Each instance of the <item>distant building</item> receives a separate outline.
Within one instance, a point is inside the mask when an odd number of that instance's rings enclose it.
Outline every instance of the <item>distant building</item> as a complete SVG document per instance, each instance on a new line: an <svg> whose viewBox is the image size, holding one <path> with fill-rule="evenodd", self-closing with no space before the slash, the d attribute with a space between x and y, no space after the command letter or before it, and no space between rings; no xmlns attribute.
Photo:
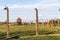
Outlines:
<svg viewBox="0 0 60 40"><path fill-rule="evenodd" d="M17 25L21 25L22 23L22 19L21 18L17 18Z"/></svg>
<svg viewBox="0 0 60 40"><path fill-rule="evenodd" d="M60 25L60 19L51 19L53 20L49 20L49 23L53 25L53 26Z"/></svg>

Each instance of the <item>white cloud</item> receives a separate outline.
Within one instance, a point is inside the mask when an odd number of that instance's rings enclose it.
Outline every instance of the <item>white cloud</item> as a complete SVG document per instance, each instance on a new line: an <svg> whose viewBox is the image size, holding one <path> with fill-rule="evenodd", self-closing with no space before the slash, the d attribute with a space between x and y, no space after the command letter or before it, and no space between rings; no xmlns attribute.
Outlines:
<svg viewBox="0 0 60 40"><path fill-rule="evenodd" d="M51 12L50 10L48 10L49 12L46 11L45 9L50 9L53 10L54 8L56 8L56 7L58 8L58 7L60 7L60 3L36 3L36 4L30 4L30 5L27 5L25 4L25 5L18 5L18 4L8 5L9 8L13 10L12 12L15 13L15 9L17 9L16 13L18 10L19 9L19 13L21 13L22 12L23 13L24 10L21 11L20 9L34 9L34 8L42 9L45 10L45 11L43 11L41 12L39 11L40 14L39 14L39 17L45 18L43 16L45 15L43 15L43 12L45 13L53 13L53 12ZM53 16L52 17L56 16L57 18L60 18L60 15L57 15L57 16L53 14ZM30 13L30 12L33 13L32 11L29 10L29 11L24 12L24 13L28 13L29 12ZM0 10L1 10L4 8L3 6L2 7L0 7ZM11 13L11 12L10 12ZM57 13L57 12L56 12ZM13 15L12 15L13 16ZM18 15L17 15L18 16ZM20 15L19 15L20 16ZM26 17L27 18L27 17ZM29 17L28 18L29 18ZM32 17L31 18L32 18Z"/></svg>
<svg viewBox="0 0 60 40"><path fill-rule="evenodd" d="M22 8L26 9L35 8L39 6L37 4L27 5L19 5L13 4L15 5L9 5L9 8L14 9L20 9L18 8L24 9Z"/></svg>
<svg viewBox="0 0 60 40"><path fill-rule="evenodd" d="M40 0L40 3L54 3L55 2L56 3L60 1L58 0Z"/></svg>
<svg viewBox="0 0 60 40"><path fill-rule="evenodd" d="M0 6L0 10L4 9L2 8L4 7Z"/></svg>
<svg viewBox="0 0 60 40"><path fill-rule="evenodd" d="M60 6L60 4L58 0L37 0L41 3L32 4L26 5L27 4L23 5L15 4L8 5L9 8L12 9L31 9L35 8L44 9L53 7ZM54 2L52 3L47 3L49 2ZM45 4L45 2L46 2L46 3Z"/></svg>
<svg viewBox="0 0 60 40"><path fill-rule="evenodd" d="M8 5L9 8L12 9L34 9L35 8L44 9L49 8L47 9L54 7L60 7L60 3L47 3L49 4L43 3L38 3L36 4L25 5L20 5L16 4L12 5Z"/></svg>

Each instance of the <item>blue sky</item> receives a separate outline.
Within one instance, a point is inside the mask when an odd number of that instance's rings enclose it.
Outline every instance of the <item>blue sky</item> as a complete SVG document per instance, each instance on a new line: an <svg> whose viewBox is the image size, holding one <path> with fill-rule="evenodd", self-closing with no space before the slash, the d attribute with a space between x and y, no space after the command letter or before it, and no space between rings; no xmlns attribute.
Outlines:
<svg viewBox="0 0 60 40"><path fill-rule="evenodd" d="M6 14L5 10L2 9L6 6L10 7L9 8L10 12L10 21L17 21L15 20L19 17L24 21L30 21L35 20L35 12L34 8L38 8L39 14L39 20L43 19L47 20L45 19L50 19L59 18L60 20L60 12L58 10L60 7L60 0L0 0L0 21L6 21Z"/></svg>

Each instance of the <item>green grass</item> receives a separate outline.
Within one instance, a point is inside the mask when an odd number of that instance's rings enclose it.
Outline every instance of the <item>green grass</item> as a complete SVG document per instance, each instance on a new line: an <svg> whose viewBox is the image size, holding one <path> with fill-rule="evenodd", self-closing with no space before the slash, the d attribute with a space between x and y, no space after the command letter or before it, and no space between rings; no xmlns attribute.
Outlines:
<svg viewBox="0 0 60 40"><path fill-rule="evenodd" d="M60 36L44 36L46 37L42 37L30 38L26 38L14 39L9 39L12 40L60 40Z"/></svg>
<svg viewBox="0 0 60 40"><path fill-rule="evenodd" d="M10 26L10 37L15 35L20 34L20 36L28 36L35 35L36 30L34 29L36 29L35 25L23 25L19 26L15 25L17 26ZM59 34L60 32L60 27L56 27L44 26L39 25L39 33L40 35L47 34ZM5 25L0 25L0 37L6 37L7 26Z"/></svg>

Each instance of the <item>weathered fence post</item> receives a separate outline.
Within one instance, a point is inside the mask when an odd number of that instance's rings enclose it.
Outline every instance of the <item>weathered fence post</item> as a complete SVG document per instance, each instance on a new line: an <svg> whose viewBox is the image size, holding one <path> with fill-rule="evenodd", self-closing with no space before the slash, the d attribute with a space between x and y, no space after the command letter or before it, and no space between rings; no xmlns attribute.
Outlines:
<svg viewBox="0 0 60 40"><path fill-rule="evenodd" d="M3 9L7 11L7 38L9 38L9 9L10 8L6 7Z"/></svg>
<svg viewBox="0 0 60 40"><path fill-rule="evenodd" d="M58 23L58 26L60 26L60 21L58 20L57 19Z"/></svg>
<svg viewBox="0 0 60 40"><path fill-rule="evenodd" d="M39 9L35 8L36 14L36 36L39 35L38 30L39 32L38 21L38 10Z"/></svg>

